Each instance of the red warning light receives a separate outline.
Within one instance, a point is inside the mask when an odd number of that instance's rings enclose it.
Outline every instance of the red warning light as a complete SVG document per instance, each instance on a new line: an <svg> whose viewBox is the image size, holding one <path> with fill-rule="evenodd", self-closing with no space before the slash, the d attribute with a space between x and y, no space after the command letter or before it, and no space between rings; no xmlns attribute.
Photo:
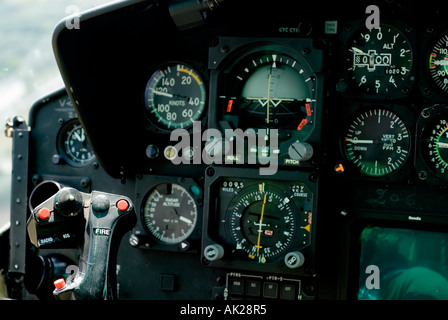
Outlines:
<svg viewBox="0 0 448 320"><path fill-rule="evenodd" d="M306 103L305 106L307 114L307 116L311 116L312 114L311 107L309 103Z"/></svg>
<svg viewBox="0 0 448 320"><path fill-rule="evenodd" d="M297 130L300 130L298 131L302 130L302 128L306 125L308 121L307 119L303 119L300 123L297 128Z"/></svg>
<svg viewBox="0 0 448 320"><path fill-rule="evenodd" d="M230 113L232 109L233 104L233 100L229 100L226 111L228 113Z"/></svg>

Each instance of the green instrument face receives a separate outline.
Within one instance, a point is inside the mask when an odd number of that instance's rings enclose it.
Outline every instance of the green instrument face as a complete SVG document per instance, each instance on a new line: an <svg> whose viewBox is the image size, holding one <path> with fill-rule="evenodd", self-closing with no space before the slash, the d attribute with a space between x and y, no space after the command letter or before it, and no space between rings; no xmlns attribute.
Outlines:
<svg viewBox="0 0 448 320"><path fill-rule="evenodd" d="M428 59L428 71L431 79L434 85L444 93L448 93L448 69L447 71L448 63L448 34L445 34L437 41L431 49Z"/></svg>
<svg viewBox="0 0 448 320"><path fill-rule="evenodd" d="M444 114L432 120L425 129L422 136L421 148L422 152L422 156L432 172L440 178L448 180L448 115Z"/></svg>
<svg viewBox="0 0 448 320"><path fill-rule="evenodd" d="M191 67L184 64L176 63L168 63L154 72L151 77L146 86L145 97L145 103L152 121L158 126L164 129L175 129L179 128L184 129L191 127L193 122L200 119L204 111L206 104L206 87L198 71Z"/></svg>
<svg viewBox="0 0 448 320"><path fill-rule="evenodd" d="M362 94L377 95L389 95L399 89L411 77L411 73L413 61L413 55L411 45L403 33L397 29L391 26L381 25L381 29L361 29L352 36L346 48L347 63L346 80L355 91Z"/></svg>
<svg viewBox="0 0 448 320"><path fill-rule="evenodd" d="M342 144L346 158L363 174L374 177L378 177L385 176L400 168L405 162L409 154L411 142L408 130L403 122L398 115L391 111L383 108L375 108L360 112L354 117L348 127L343 138Z"/></svg>
<svg viewBox="0 0 448 320"><path fill-rule="evenodd" d="M230 71L227 78L230 84L220 97L222 101L222 117L221 122L226 122L230 128L255 129L263 128L270 129L279 129L280 135L287 135L293 132L300 132L304 137L313 128L314 106L313 92L314 88L314 80L297 59L276 51L261 51L249 55L240 60Z"/></svg>

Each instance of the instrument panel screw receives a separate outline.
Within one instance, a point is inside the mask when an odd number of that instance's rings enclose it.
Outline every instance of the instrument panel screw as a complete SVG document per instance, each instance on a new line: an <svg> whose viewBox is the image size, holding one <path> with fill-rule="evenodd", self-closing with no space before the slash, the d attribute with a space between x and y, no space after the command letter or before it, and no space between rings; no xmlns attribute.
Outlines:
<svg viewBox="0 0 448 320"><path fill-rule="evenodd" d="M313 173L311 173L308 178L309 181L313 183L317 182L318 178L317 174Z"/></svg>
<svg viewBox="0 0 448 320"><path fill-rule="evenodd" d="M213 168L209 167L206 171L207 175L211 177L212 176L215 174L215 170Z"/></svg>
<svg viewBox="0 0 448 320"><path fill-rule="evenodd" d="M425 171L420 171L418 175L418 177L422 180L426 180L428 175L427 176L427 172Z"/></svg>
<svg viewBox="0 0 448 320"><path fill-rule="evenodd" d="M137 247L138 246L140 241L138 236L134 234L132 234L129 238L129 244L134 247Z"/></svg>
<svg viewBox="0 0 448 320"><path fill-rule="evenodd" d="M230 49L227 45L223 45L220 49L221 53L224 53L222 54L228 53Z"/></svg>

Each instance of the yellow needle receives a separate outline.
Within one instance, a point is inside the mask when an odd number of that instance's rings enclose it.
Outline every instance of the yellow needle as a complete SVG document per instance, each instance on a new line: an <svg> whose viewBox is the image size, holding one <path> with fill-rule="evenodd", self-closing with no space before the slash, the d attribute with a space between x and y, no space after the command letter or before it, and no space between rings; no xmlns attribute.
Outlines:
<svg viewBox="0 0 448 320"><path fill-rule="evenodd" d="M256 247L257 249L257 254L259 253L259 249L261 248L260 244L262 228L262 224L264 213L266 201L267 194L265 192L264 196L262 208L261 213L259 228L258 233L258 238Z"/></svg>
<svg viewBox="0 0 448 320"><path fill-rule="evenodd" d="M270 96L270 92L271 78L271 74L270 72L269 77L268 81L269 81L268 85L267 102L267 124L269 124L269 108Z"/></svg>

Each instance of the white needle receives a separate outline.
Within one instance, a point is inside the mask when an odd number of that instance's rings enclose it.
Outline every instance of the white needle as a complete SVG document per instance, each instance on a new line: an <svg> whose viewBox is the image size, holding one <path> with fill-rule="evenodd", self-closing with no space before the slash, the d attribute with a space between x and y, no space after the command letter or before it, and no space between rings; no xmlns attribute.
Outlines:
<svg viewBox="0 0 448 320"><path fill-rule="evenodd" d="M350 139L346 139L346 141L356 144L372 144L375 142L372 140L364 140Z"/></svg>
<svg viewBox="0 0 448 320"><path fill-rule="evenodd" d="M437 142L437 145L442 148L448 148L448 143L441 142Z"/></svg>
<svg viewBox="0 0 448 320"><path fill-rule="evenodd" d="M193 222L189 219L185 217L181 216L180 215L179 220L180 220L188 224L189 225L193 224L191 223Z"/></svg>
<svg viewBox="0 0 448 320"><path fill-rule="evenodd" d="M153 90L153 93L157 95L160 95L172 98L173 96L173 94L167 93L161 91L155 90Z"/></svg>
<svg viewBox="0 0 448 320"><path fill-rule="evenodd" d="M74 132L74 134L73 134L78 141L82 142L84 141L84 137L85 136L81 137L78 132Z"/></svg>
<svg viewBox="0 0 448 320"><path fill-rule="evenodd" d="M350 49L348 50L354 52L365 55L370 56L370 54L364 52L360 49L355 47L353 47Z"/></svg>

